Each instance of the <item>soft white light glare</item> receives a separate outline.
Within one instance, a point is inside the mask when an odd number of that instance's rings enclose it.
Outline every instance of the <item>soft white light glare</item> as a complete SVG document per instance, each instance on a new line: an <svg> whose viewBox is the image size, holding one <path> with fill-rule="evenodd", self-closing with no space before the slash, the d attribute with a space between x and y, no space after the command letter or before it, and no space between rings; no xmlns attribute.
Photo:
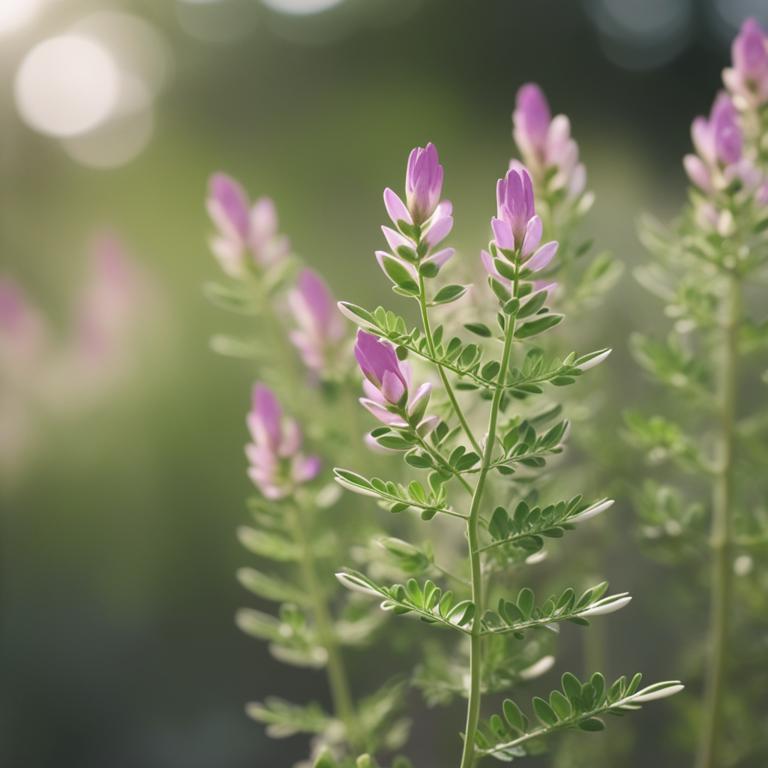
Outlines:
<svg viewBox="0 0 768 768"><path fill-rule="evenodd" d="M120 92L120 77L113 58L105 47L93 40L76 35L64 35L43 41L27 53L17 72L15 82L15 96L18 109L26 123L40 132L60 137L76 136L93 129L106 120L114 109Z"/></svg>
<svg viewBox="0 0 768 768"><path fill-rule="evenodd" d="M34 21L42 7L42 0L0 0L0 35L16 32Z"/></svg>
<svg viewBox="0 0 768 768"><path fill-rule="evenodd" d="M267 7L276 12L293 15L307 15L320 13L328 10L340 4L344 0L262 0L262 3Z"/></svg>

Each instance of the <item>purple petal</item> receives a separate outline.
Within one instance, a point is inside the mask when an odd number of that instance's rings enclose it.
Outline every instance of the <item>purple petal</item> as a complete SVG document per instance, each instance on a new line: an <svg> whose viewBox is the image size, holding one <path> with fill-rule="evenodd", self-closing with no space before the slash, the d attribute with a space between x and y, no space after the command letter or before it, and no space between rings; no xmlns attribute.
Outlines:
<svg viewBox="0 0 768 768"><path fill-rule="evenodd" d="M442 267L455 253L455 248L445 248L433 254L428 258L424 260L424 263L434 262L438 267Z"/></svg>
<svg viewBox="0 0 768 768"><path fill-rule="evenodd" d="M252 413L263 429L271 445L276 449L280 445L281 435L282 411L279 402L271 390L262 384L258 383L252 389Z"/></svg>
<svg viewBox="0 0 768 768"><path fill-rule="evenodd" d="M317 456L312 455L307 457L297 456L292 465L292 476L294 481L298 483L302 483L310 481L316 477L320 473L322 465L321 459Z"/></svg>
<svg viewBox="0 0 768 768"><path fill-rule="evenodd" d="M550 241L540 247L532 257L526 262L525 267L534 272L540 271L548 266L557 252L558 244L556 241Z"/></svg>
<svg viewBox="0 0 768 768"><path fill-rule="evenodd" d="M390 412L384 407L377 403L365 398L360 398L359 401L373 416L383 423L389 426L399 427L403 427L407 426L406 422L398 415Z"/></svg>
<svg viewBox="0 0 768 768"><path fill-rule="evenodd" d="M688 154L683 159L684 168L691 181L704 192L711 192L712 188L710 172L704 162L696 155Z"/></svg>
<svg viewBox="0 0 768 768"><path fill-rule="evenodd" d="M513 117L516 130L530 147L536 150L541 150L547 137L547 133L551 119L551 115L548 103L540 87L532 82L524 85L518 90L516 98L516 107Z"/></svg>
<svg viewBox="0 0 768 768"><path fill-rule="evenodd" d="M355 355L363 373L374 385L381 387L385 372L391 372L400 377L404 384L406 383L400 371L396 354L392 346L385 342L380 341L377 337L358 329L355 351Z"/></svg>
<svg viewBox="0 0 768 768"><path fill-rule="evenodd" d="M209 199L215 210L220 211L237 234L244 240L248 235L249 229L249 220L248 199L242 187L232 178L222 173L215 173L209 181Z"/></svg>
<svg viewBox="0 0 768 768"><path fill-rule="evenodd" d="M735 39L732 45L732 55L734 66L738 71L748 78L757 78L765 74L768 69L768 41L759 23L753 18L749 18L743 24L739 34Z"/></svg>
<svg viewBox="0 0 768 768"><path fill-rule="evenodd" d="M542 219L537 215L528 220L521 250L522 257L526 258L538 247L541 240L543 229Z"/></svg>
<svg viewBox="0 0 768 768"><path fill-rule="evenodd" d="M388 402L394 405L398 403L406 392L405 384L401 376L390 371L385 371L382 378L381 393Z"/></svg>
<svg viewBox="0 0 768 768"><path fill-rule="evenodd" d="M413 242L392 228L383 225L381 228L389 246L393 253L397 254L397 249L403 246L413 249Z"/></svg>
<svg viewBox="0 0 768 768"><path fill-rule="evenodd" d="M515 240L512 228L509 223L498 218L493 217L491 221L491 225L497 247L507 250L513 250L515 247Z"/></svg>
<svg viewBox="0 0 768 768"><path fill-rule="evenodd" d="M447 237L453 226L453 218L450 216L444 216L433 221L430 225L425 236L427 242L430 248L434 247Z"/></svg>
<svg viewBox="0 0 768 768"><path fill-rule="evenodd" d="M384 203L388 214L393 223L397 225L398 221L404 221L409 224L413 223L410 213L401 199L392 189L386 188L384 192Z"/></svg>

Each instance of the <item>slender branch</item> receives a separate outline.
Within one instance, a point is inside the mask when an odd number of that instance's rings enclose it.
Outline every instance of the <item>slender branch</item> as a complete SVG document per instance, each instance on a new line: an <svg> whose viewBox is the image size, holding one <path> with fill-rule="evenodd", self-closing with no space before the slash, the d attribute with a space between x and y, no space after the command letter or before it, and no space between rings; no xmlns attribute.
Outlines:
<svg viewBox="0 0 768 768"><path fill-rule="evenodd" d="M479 719L481 698L482 635L480 618L484 611L481 556L478 551L479 541L478 525L482 498L493 455L498 415L504 390L502 386L507 374L510 358L515 325L513 320L509 318L505 333L504 349L490 412L488 428L480 472L470 508L469 519L467 523L467 533L471 570L472 598L475 605L475 621L473 621L470 645L470 683L461 768L473 768L475 757L474 735L477 729ZM515 295L517 292L517 281L515 281Z"/></svg>
<svg viewBox="0 0 768 768"><path fill-rule="evenodd" d="M720 434L720 469L713 482L712 512L710 545L713 551L711 581L709 641L709 655L703 719L696 762L697 768L716 768L719 764L719 751L722 732L722 716L724 692L726 687L729 635L729 619L728 614L732 591L732 529L734 486L735 409L738 355L738 330L741 308L740 285L737 277L731 274L728 281L718 387Z"/></svg>
<svg viewBox="0 0 768 768"><path fill-rule="evenodd" d="M304 588L309 596L319 639L327 653L326 671L335 713L344 724L349 745L353 751L359 752L367 749L366 739L357 718L346 671L341 654L333 623L323 590L320 588L313 550L306 534L304 521L300 517L299 509L291 503L288 516L293 535L301 551L300 563Z"/></svg>
<svg viewBox="0 0 768 768"><path fill-rule="evenodd" d="M428 313L425 284L423 276L419 273L419 304L423 328L428 347L444 388L454 411L466 435L476 452L480 453L481 449L459 405L443 366L436 358L436 350Z"/></svg>
<svg viewBox="0 0 768 768"><path fill-rule="evenodd" d="M414 431L414 433L419 440L420 447L428 453L445 469L458 480L465 490L472 496L473 490L469 483L464 479L461 473L452 466L442 453L432 447Z"/></svg>

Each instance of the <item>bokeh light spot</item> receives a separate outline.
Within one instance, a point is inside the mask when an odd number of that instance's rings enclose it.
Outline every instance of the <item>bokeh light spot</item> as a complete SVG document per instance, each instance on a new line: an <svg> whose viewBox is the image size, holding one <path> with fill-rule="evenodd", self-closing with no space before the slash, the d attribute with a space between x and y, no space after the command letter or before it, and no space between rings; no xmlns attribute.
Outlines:
<svg viewBox="0 0 768 768"><path fill-rule="evenodd" d="M341 4L344 0L262 0L263 4L270 9L280 13L294 15L310 15L324 12L336 6Z"/></svg>
<svg viewBox="0 0 768 768"><path fill-rule="evenodd" d="M95 41L78 35L64 35L43 41L29 51L17 71L15 82L15 97L19 112L28 125L39 132L60 137L76 136L93 129L106 120L115 107L120 92L120 78L114 59L106 48Z"/></svg>
<svg viewBox="0 0 768 768"><path fill-rule="evenodd" d="M0 36L18 31L35 20L42 8L42 0L0 0Z"/></svg>

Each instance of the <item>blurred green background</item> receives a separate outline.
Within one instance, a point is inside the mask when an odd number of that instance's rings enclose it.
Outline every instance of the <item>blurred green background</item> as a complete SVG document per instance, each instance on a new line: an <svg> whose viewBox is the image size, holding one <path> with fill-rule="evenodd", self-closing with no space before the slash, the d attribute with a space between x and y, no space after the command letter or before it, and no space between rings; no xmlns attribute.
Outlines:
<svg viewBox="0 0 768 768"><path fill-rule="evenodd" d="M734 29L751 12L768 19L765 2L742 0L421 0L145 0L112 4L97 0L10 0L0 15L0 247L3 274L15 278L45 313L51 336L61 346L73 334L73 309L86 273L93 234L107 228L117 234L142 273L143 286L130 338L120 343L121 375L80 397L38 397L30 388L4 389L6 419L24 412L23 424L3 446L0 609L0 763L11 768L175 768L280 768L303 756L303 741L271 742L243 713L243 702L276 692L289 698L326 697L322 676L276 665L263 646L237 632L232 619L236 607L247 602L232 574L247 559L233 533L245 517L244 424L251 374L246 365L213 356L207 339L234 322L203 300L201 285L219 273L205 243L210 230L203 206L207 176L220 168L240 178L253 194L271 194L297 251L326 274L336 294L370 306L390 295L372 257L383 218L382 187L401 184L407 150L434 140L446 169L446 192L456 209L455 244L471 259L486 242L496 180L511 156L510 115L518 85L533 79L545 88L555 111L569 114L597 199L591 223L595 233L630 269L589 325L591 346L617 349L601 380L609 394L601 422L618 433L622 409L650 394L625 349L629 331L654 325L659 309L632 280L630 267L644 257L635 235L635 217L645 209L668 218L685 198L681 157L689 145L689 120L709 107ZM119 51L124 72L142 83L103 142L44 135L32 128L19 73L32 47L84 23ZM607 671L675 675L674 650L701 627L669 614L656 628L649 618L654 590L667 587L675 572L642 557L632 540L632 509L625 498L617 511L621 550L607 552L605 569L617 587L639 593L632 610L610 618ZM681 759L673 744L660 744L659 725L674 710L664 706L636 717L632 765L678 766ZM442 738L453 755L456 729L425 713L408 749L421 767L436 766L432 744Z"/></svg>

